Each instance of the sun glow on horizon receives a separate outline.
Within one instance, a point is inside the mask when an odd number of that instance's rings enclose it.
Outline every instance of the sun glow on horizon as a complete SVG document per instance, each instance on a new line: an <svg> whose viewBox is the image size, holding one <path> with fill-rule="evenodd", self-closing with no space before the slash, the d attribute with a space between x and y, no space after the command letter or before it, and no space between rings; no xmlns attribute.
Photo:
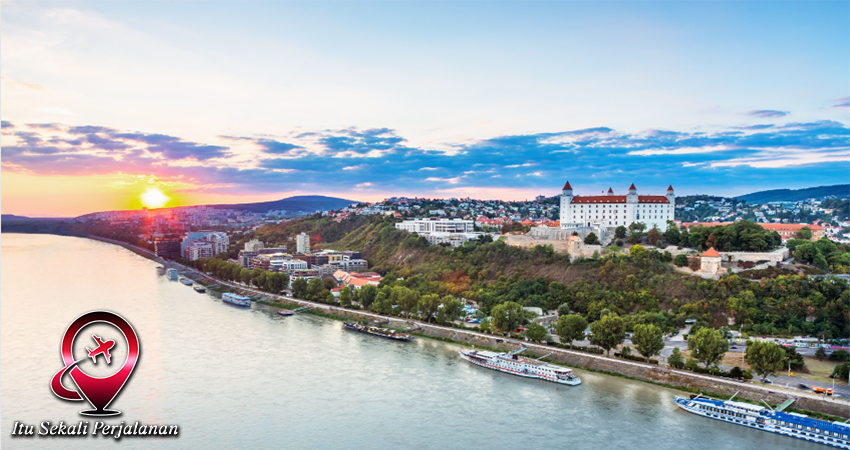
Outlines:
<svg viewBox="0 0 850 450"><path fill-rule="evenodd" d="M148 189L140 195L140 199L143 206L152 209L164 207L171 199L163 193L158 187L148 187Z"/></svg>

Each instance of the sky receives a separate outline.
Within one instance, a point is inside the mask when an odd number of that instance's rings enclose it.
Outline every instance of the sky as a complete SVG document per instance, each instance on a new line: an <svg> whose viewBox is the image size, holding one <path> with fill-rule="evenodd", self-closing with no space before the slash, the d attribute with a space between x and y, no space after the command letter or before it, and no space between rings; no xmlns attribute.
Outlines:
<svg viewBox="0 0 850 450"><path fill-rule="evenodd" d="M671 183L679 194L739 195L767 189L850 183L850 3L844 1L668 2L512 2L356 1L330 2L24 2L3 0L0 21L1 212L34 216L74 216L95 211L141 207L140 194L157 188L170 199L167 205L264 201L314 193L370 202L393 196L460 197L517 200L556 195L568 179L577 194L592 195L610 187L621 193L633 182L643 194L662 194Z"/></svg>

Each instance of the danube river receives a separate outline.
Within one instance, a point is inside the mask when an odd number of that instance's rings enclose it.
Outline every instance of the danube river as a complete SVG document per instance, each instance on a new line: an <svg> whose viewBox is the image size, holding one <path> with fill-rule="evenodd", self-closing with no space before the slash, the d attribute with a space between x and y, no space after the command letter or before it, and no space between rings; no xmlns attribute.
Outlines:
<svg viewBox="0 0 850 450"><path fill-rule="evenodd" d="M648 384L577 370L584 383L576 388L520 378L475 367L457 357L459 346L419 337L407 344L344 331L341 322L309 315L282 317L262 305L239 309L157 274L157 264L116 246L87 239L57 236L2 234L1 340L2 448L68 448L113 447L112 437L15 438L10 435L15 421L26 423L90 420L77 413L90 405L57 399L50 390L50 380L63 366L59 353L60 340L67 327L78 315L101 308L121 315L133 325L141 341L141 357L130 380L110 407L124 412L106 422L180 425L178 438L124 437L113 448L448 449L556 448L573 449L703 449L826 448L814 444L698 417L677 409L671 399L677 392ZM93 346L90 336L80 334L76 347ZM112 362L124 363L118 339Z"/></svg>

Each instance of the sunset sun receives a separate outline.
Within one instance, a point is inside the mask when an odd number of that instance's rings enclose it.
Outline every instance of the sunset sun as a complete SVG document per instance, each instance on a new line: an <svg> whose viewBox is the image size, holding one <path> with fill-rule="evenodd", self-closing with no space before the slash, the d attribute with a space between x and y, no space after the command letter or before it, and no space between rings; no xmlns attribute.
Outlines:
<svg viewBox="0 0 850 450"><path fill-rule="evenodd" d="M140 197L142 205L148 208L154 209L155 208L160 208L166 205L170 199L169 197L165 195L162 191L155 187L149 187L146 191L141 194Z"/></svg>

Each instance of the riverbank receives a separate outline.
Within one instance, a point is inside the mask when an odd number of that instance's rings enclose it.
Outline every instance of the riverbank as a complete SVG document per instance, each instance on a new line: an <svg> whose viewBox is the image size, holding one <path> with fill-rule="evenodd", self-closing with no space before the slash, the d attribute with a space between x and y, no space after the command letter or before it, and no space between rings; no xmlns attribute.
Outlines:
<svg viewBox="0 0 850 450"><path fill-rule="evenodd" d="M520 344L528 346L527 354L538 356L548 355L547 359L556 363L591 371L638 380L690 393L699 392L718 397L728 397L738 392L738 397L757 403L763 400L777 405L790 396L797 398L796 409L839 417L850 417L850 404L842 399L823 399L819 396L795 391L784 391L776 387L765 387L749 383L743 383L711 376L624 360L499 337L469 330L441 326L414 320L382 315L362 310L355 310L278 295L271 294L210 277L195 270L173 262L164 262L150 251L120 242L92 236L93 239L122 246L142 256L192 274L199 279L208 280L210 284L218 284L251 296L258 296L271 300L269 304L275 306L275 301L301 305L311 305L314 309L311 313L342 320L350 319L371 321L378 320L389 320L388 326L401 329L419 327L415 334L425 337L466 345L489 348L501 351L515 350Z"/></svg>

